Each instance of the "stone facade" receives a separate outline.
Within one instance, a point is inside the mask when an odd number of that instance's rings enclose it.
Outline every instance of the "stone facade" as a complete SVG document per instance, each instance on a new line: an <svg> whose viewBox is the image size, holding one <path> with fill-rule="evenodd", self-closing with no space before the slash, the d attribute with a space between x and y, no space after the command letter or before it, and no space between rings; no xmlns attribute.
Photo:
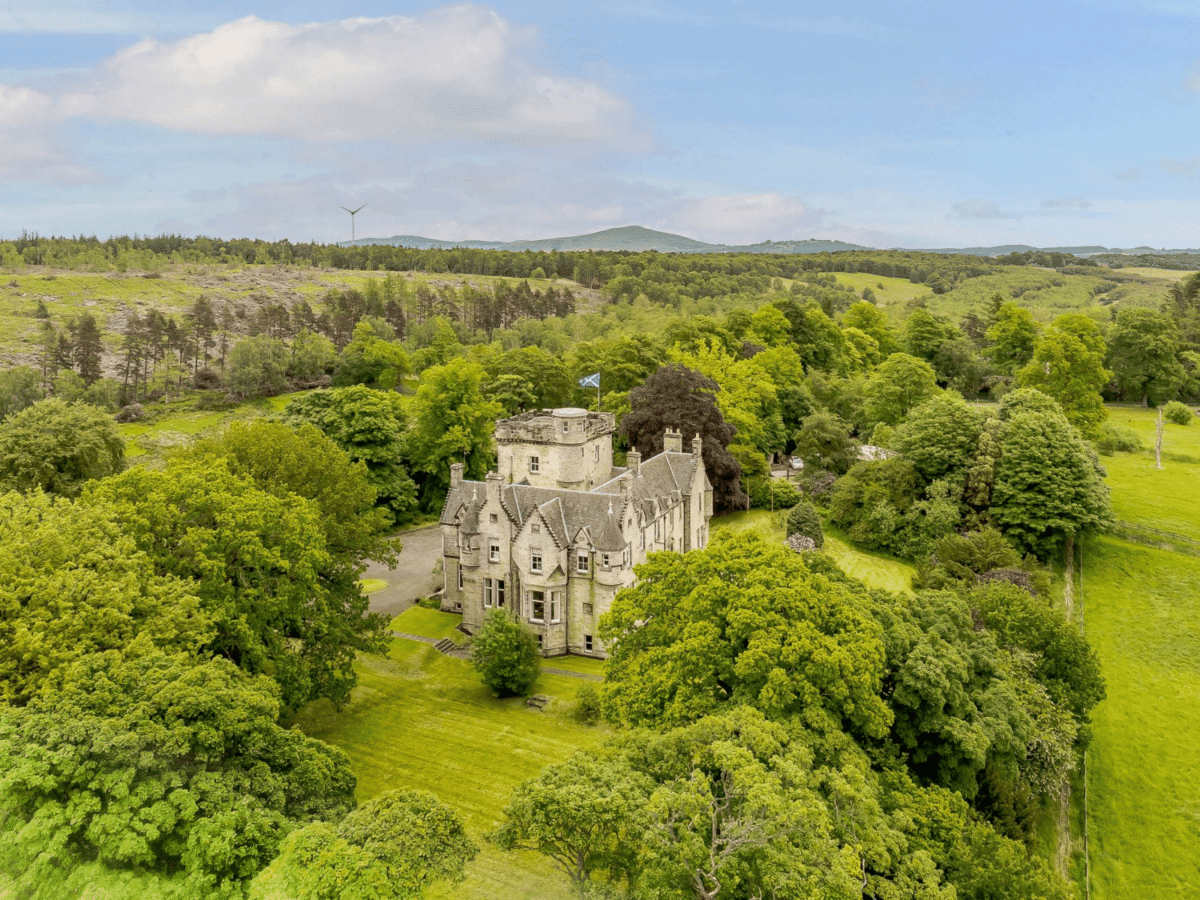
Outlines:
<svg viewBox="0 0 1200 900"><path fill-rule="evenodd" d="M473 634L492 607L506 608L537 635L544 655L577 654L604 657L604 649L595 636L597 619L608 609L616 592L634 581L633 567L655 550L686 551L706 546L712 509L712 487L703 468L699 435L685 454L680 433L666 432L663 452L643 462L635 451L628 454L627 467L613 467L611 437L616 425L613 415L570 408L529 412L497 422L498 472L490 472L482 482L463 480L461 464L451 467L451 486L441 517L445 581L442 609L462 613L464 629Z"/></svg>

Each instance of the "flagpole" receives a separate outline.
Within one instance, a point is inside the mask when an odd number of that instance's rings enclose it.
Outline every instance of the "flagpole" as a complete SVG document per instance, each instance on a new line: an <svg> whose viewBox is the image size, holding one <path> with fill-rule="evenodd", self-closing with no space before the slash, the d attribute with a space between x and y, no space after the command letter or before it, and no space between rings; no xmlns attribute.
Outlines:
<svg viewBox="0 0 1200 900"><path fill-rule="evenodd" d="M601 379L599 376L597 379L597 413L601 412L601 390L600 385Z"/></svg>

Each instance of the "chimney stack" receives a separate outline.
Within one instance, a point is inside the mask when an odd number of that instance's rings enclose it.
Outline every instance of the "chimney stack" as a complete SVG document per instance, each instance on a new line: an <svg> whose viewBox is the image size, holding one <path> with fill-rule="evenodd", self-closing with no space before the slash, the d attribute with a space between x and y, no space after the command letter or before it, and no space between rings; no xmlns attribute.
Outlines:
<svg viewBox="0 0 1200 900"><path fill-rule="evenodd" d="M702 454L702 440L700 434L697 432L692 442L692 456L698 459Z"/></svg>
<svg viewBox="0 0 1200 900"><path fill-rule="evenodd" d="M669 452L682 453L682 440L681 433L677 430L671 428L667 428L664 434L664 444L663 448L664 452Z"/></svg>
<svg viewBox="0 0 1200 900"><path fill-rule="evenodd" d="M640 474L640 469L641 455L638 451L630 450L626 456L627 466L630 471L635 474Z"/></svg>
<svg viewBox="0 0 1200 900"><path fill-rule="evenodd" d="M464 470L464 465L461 463L456 463L451 466L451 488L457 488L461 483Z"/></svg>

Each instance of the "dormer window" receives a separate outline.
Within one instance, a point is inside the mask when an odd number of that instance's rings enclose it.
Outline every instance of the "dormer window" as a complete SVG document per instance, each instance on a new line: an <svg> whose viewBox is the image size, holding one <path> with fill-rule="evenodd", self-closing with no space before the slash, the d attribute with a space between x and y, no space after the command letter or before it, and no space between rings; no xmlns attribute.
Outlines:
<svg viewBox="0 0 1200 900"><path fill-rule="evenodd" d="M577 572L583 574L587 574L589 570L589 558L588 553L581 551L577 555Z"/></svg>
<svg viewBox="0 0 1200 900"><path fill-rule="evenodd" d="M532 473L537 473L540 469L540 461L538 456L531 456L529 459L529 471Z"/></svg>

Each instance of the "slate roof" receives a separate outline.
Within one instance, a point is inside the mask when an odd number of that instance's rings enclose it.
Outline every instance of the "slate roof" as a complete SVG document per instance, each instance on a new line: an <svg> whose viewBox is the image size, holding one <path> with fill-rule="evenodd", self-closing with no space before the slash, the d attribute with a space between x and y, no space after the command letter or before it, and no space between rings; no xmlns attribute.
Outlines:
<svg viewBox="0 0 1200 900"><path fill-rule="evenodd" d="M537 509L557 546L566 547L578 540L581 532L596 548L607 551L622 550L628 542L621 532L620 521L626 511L621 495L621 479L631 470L614 466L612 479L588 492L531 486L523 483L502 486L500 494L501 507L510 520L521 528ZM641 463L638 474L630 476L630 501L644 522L652 520L692 491L693 480L699 470L704 480L700 490L711 490L711 485L691 453L663 452ZM463 480L449 491L439 520L441 524L460 526L465 534L476 534L479 529L479 511L486 501L486 486L484 482Z"/></svg>

